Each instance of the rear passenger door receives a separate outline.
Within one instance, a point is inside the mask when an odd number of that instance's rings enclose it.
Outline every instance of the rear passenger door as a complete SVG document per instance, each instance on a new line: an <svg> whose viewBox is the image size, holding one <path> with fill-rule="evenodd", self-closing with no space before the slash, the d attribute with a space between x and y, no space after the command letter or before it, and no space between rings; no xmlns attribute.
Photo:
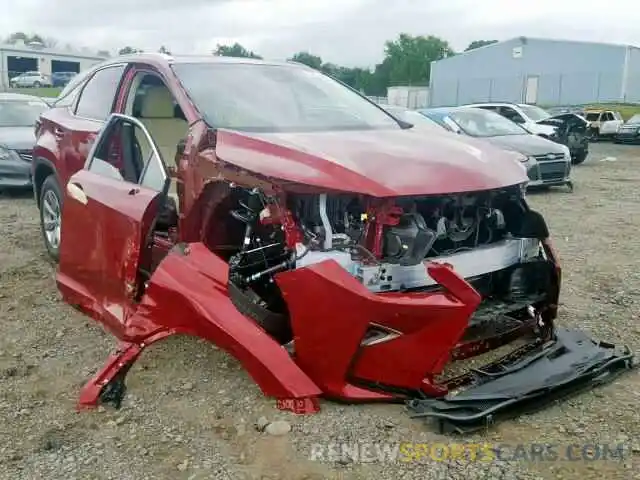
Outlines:
<svg viewBox="0 0 640 480"><path fill-rule="evenodd" d="M106 120L113 111L118 89L127 64L117 64L107 66L96 71L84 82L69 108L69 114L67 122L57 125L54 134L58 141L64 167L59 173L62 189L71 175L81 169L84 165L90 150L97 135L105 124Z"/></svg>
<svg viewBox="0 0 640 480"><path fill-rule="evenodd" d="M84 168L74 174L64 188L64 204L59 266L57 280L68 301L81 306L103 320L116 334L121 333L128 314L134 303L140 282L140 269L150 237L150 232L158 226L157 216L166 198L169 179L167 168L155 142L143 124L136 119L115 113L100 134Z"/></svg>

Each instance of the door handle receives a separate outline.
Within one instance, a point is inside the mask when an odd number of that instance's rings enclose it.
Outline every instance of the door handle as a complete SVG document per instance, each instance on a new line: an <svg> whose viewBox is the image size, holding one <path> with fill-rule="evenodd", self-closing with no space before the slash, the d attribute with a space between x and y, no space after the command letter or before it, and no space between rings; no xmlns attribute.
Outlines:
<svg viewBox="0 0 640 480"><path fill-rule="evenodd" d="M84 191L82 186L78 183L74 182L69 182L67 185L67 192L69 196L84 205L87 205L88 199Z"/></svg>
<svg viewBox="0 0 640 480"><path fill-rule="evenodd" d="M132 189L128 191L128 195L134 196L135 195L141 191L137 188L132 188Z"/></svg>

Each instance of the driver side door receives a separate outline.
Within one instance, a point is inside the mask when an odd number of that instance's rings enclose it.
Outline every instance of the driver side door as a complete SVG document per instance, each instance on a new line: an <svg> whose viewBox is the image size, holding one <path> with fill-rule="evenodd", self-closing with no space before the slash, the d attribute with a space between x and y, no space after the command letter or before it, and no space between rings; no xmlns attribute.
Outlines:
<svg viewBox="0 0 640 480"><path fill-rule="evenodd" d="M140 266L160 207L165 201L169 183L167 168L154 141L142 123L134 118L118 114L112 114L94 144L83 169L74 174L64 188L63 218L57 283L67 302L77 305L95 318L101 321L116 335L122 334L127 316L134 305L140 284Z"/></svg>

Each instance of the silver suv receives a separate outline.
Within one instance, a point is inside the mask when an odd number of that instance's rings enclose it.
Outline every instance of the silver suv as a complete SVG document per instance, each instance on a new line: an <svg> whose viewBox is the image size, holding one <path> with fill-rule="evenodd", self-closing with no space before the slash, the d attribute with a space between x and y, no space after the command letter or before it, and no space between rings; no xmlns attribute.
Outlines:
<svg viewBox="0 0 640 480"><path fill-rule="evenodd" d="M48 87L52 86L51 80L49 76L36 71L29 71L18 75L10 80L10 86L14 88L19 87Z"/></svg>

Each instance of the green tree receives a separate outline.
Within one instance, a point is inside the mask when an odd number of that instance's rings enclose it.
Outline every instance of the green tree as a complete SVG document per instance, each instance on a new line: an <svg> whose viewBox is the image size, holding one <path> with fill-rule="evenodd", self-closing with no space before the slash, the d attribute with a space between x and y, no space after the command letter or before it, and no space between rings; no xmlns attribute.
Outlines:
<svg viewBox="0 0 640 480"><path fill-rule="evenodd" d="M125 46L118 51L118 55L126 55L138 53L143 53L143 50L139 49L129 46Z"/></svg>
<svg viewBox="0 0 640 480"><path fill-rule="evenodd" d="M413 36L403 33L394 41L386 41L385 46L385 58L377 72L382 76L388 75L388 85L427 85L430 78L430 63L452 55L455 53L447 41L431 35L427 36Z"/></svg>
<svg viewBox="0 0 640 480"><path fill-rule="evenodd" d="M314 55L306 51L302 51L293 55L289 60L303 64L308 66L317 70L321 70L323 65L322 58L316 55Z"/></svg>
<svg viewBox="0 0 640 480"><path fill-rule="evenodd" d="M171 55L171 52L163 45L159 48L158 53L169 55Z"/></svg>
<svg viewBox="0 0 640 480"><path fill-rule="evenodd" d="M237 42L232 45L224 45L218 44L213 54L219 56L238 57L261 59L262 57L258 55L254 52L247 49Z"/></svg>
<svg viewBox="0 0 640 480"><path fill-rule="evenodd" d="M488 45L490 45L498 42L498 40L474 40L466 47L465 51L469 51L474 49Z"/></svg>

